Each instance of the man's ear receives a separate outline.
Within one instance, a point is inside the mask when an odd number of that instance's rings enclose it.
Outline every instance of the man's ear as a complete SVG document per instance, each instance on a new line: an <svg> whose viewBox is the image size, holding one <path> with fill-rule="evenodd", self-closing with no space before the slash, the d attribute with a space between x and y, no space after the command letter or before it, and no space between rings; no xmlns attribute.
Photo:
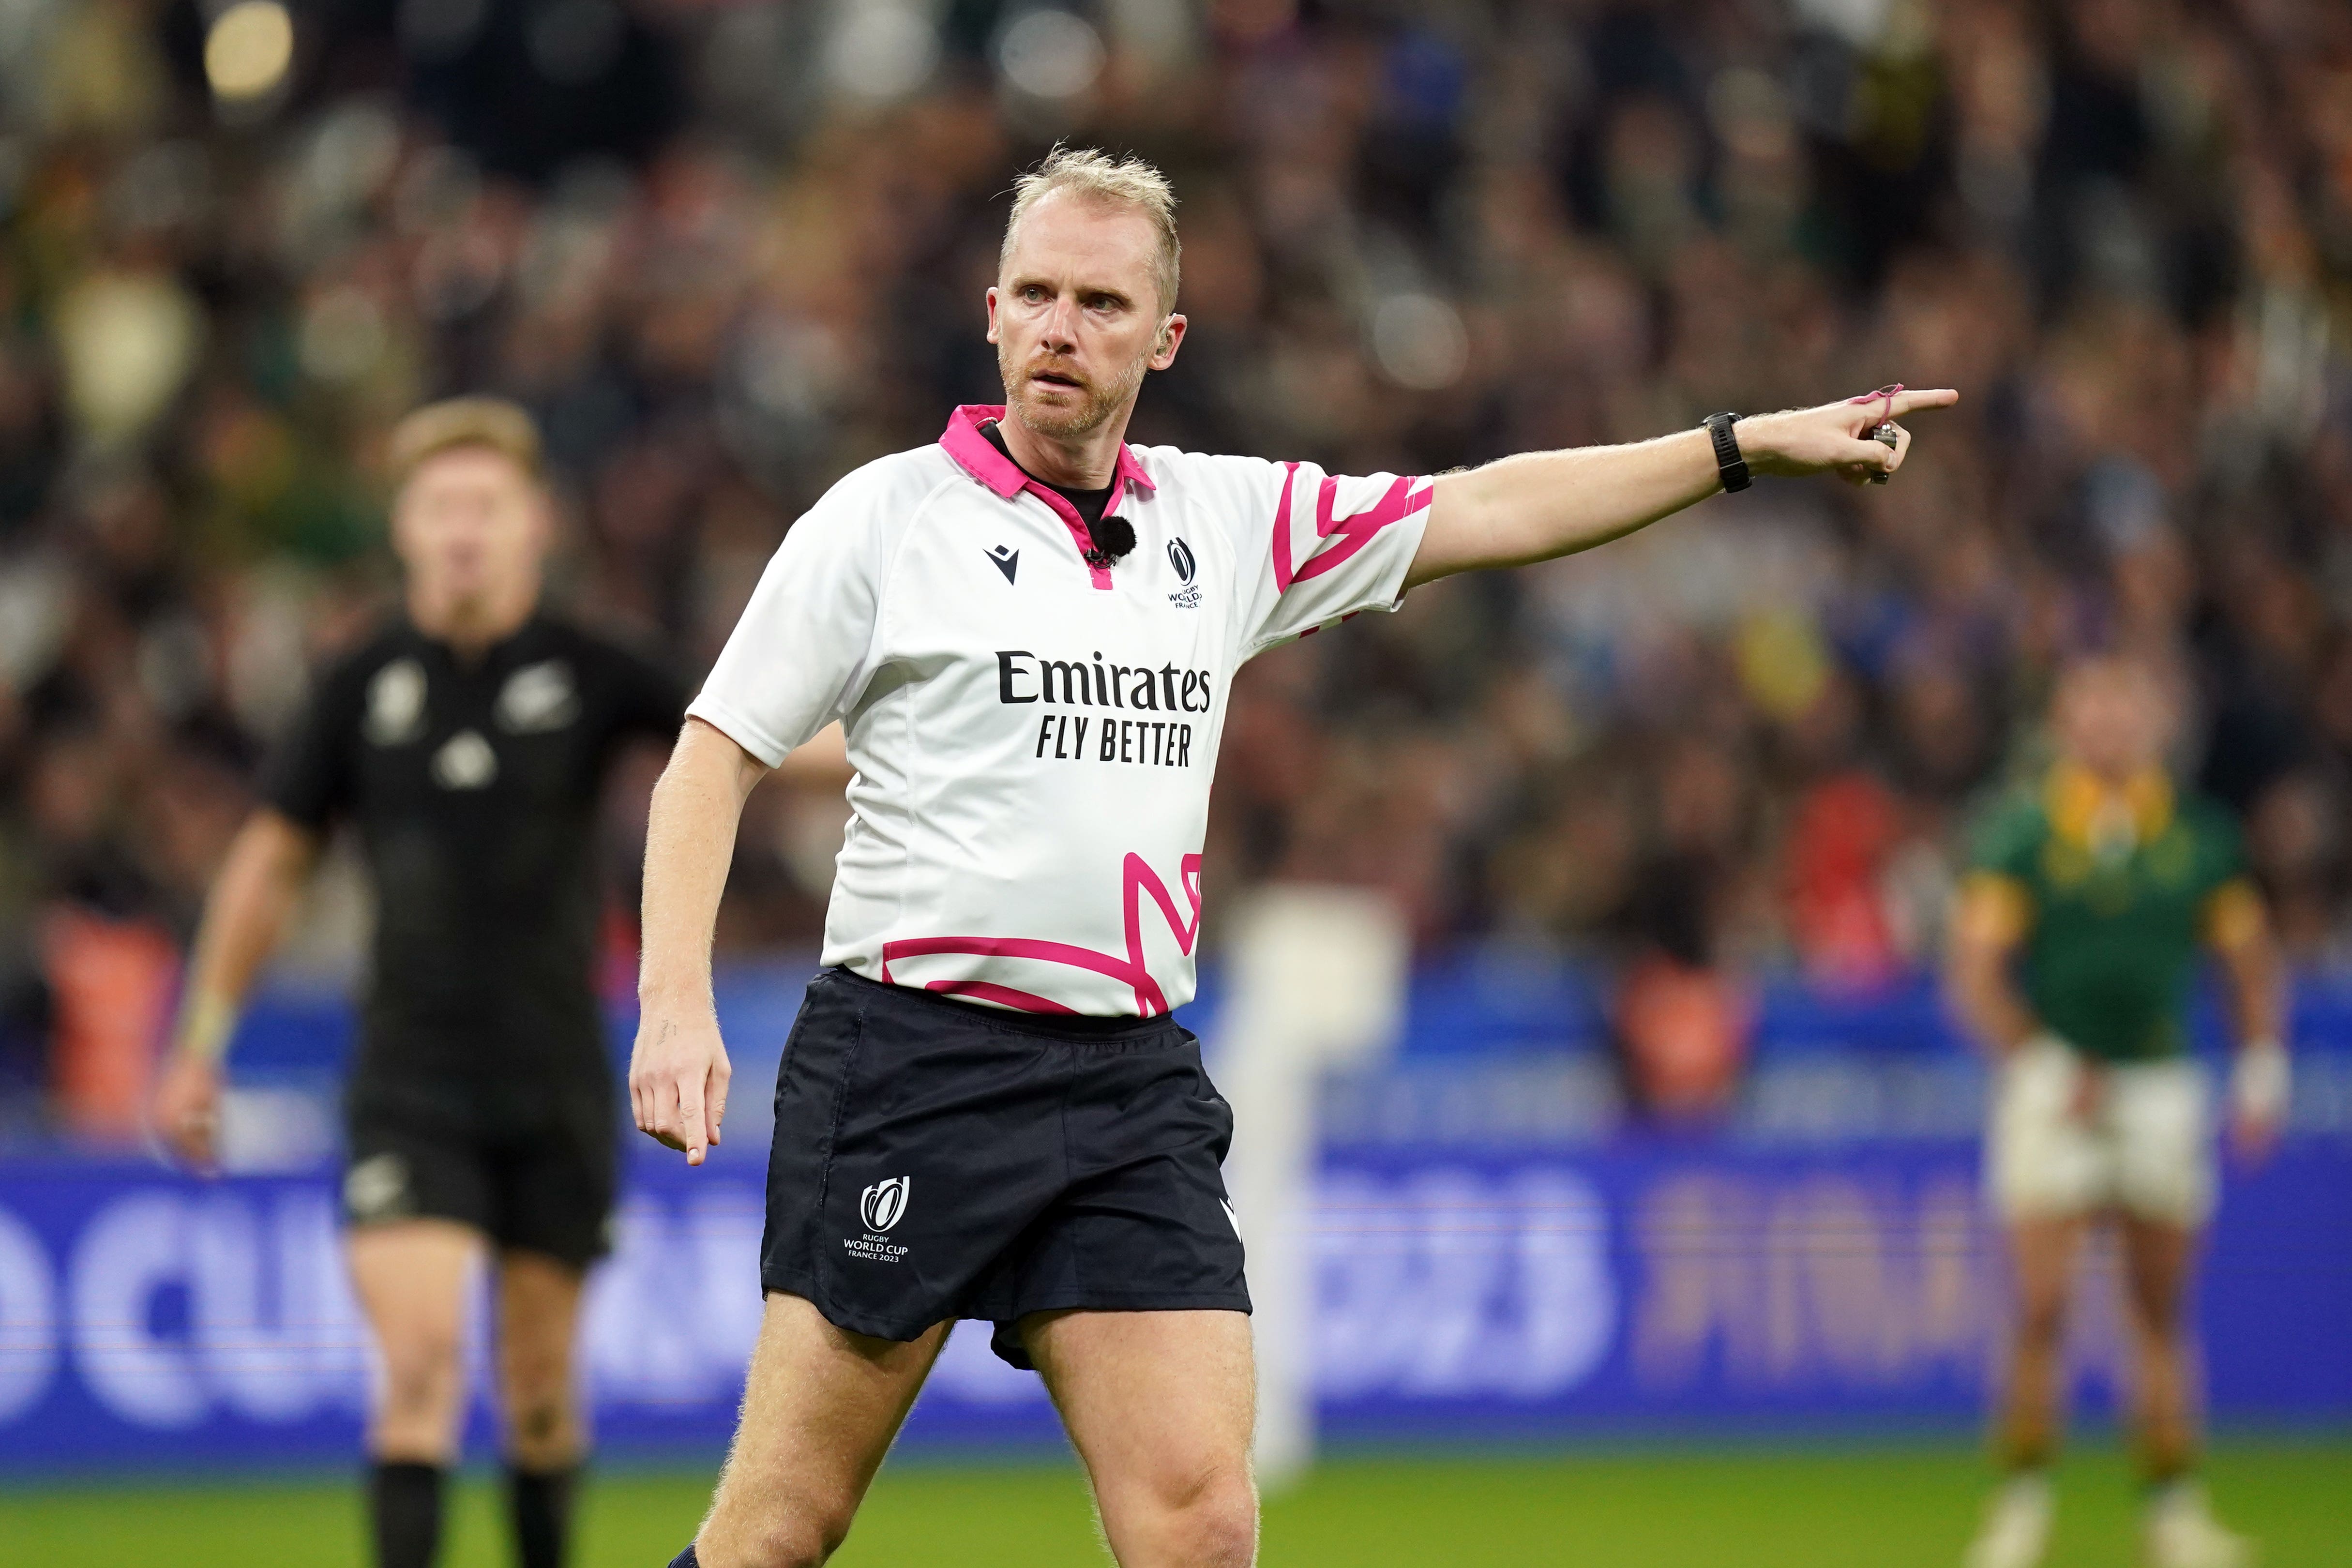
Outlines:
<svg viewBox="0 0 2352 1568"><path fill-rule="evenodd" d="M992 345L1000 341L998 315L999 289L992 284L987 289L985 297L988 320L988 325L985 340Z"/></svg>
<svg viewBox="0 0 2352 1568"><path fill-rule="evenodd" d="M1149 367L1154 370L1164 370L1172 363L1185 333L1188 324L1186 318L1181 314L1171 313L1162 322L1148 362Z"/></svg>

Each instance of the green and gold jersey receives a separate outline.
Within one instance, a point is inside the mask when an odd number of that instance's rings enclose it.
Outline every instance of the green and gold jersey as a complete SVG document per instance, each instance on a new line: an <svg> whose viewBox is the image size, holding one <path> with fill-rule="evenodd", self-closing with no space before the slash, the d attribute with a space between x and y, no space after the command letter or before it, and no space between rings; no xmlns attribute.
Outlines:
<svg viewBox="0 0 2352 1568"><path fill-rule="evenodd" d="M2260 915L2256 896L2244 879L2238 829L2223 808L2200 797L2178 795L2168 779L2153 772L2116 789L2079 768L2061 763L2035 788L2018 792L1989 811L1976 832L1963 918L1992 922L2000 935L2019 942L2019 976L2026 998L2046 1026L2088 1055L2110 1061L2146 1060L2176 1055L2187 1049L2186 1015L2202 941L2227 941L2230 925Z"/></svg>

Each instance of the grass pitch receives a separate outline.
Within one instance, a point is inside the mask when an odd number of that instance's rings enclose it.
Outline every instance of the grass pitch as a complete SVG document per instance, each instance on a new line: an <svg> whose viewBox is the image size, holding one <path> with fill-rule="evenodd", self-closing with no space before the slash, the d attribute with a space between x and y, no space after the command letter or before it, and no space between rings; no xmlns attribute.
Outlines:
<svg viewBox="0 0 2352 1568"><path fill-rule="evenodd" d="M1884 1447L1700 1451L1654 1450L1338 1459L1265 1509L1264 1562L1271 1568L1529 1568L1540 1564L1643 1568L1952 1568L1972 1524L1988 1477L1965 1447ZM0 1489L0 1568L362 1568L362 1522L354 1487L332 1482L56 1486L16 1481ZM842 1568L1095 1568L1109 1560L1098 1546L1081 1479L1068 1465L960 1468L925 1460L887 1468L836 1563ZM2352 1563L2352 1442L2234 1442L2219 1449L2207 1472L2222 1517L2263 1541L2264 1568L2318 1568ZM688 1538L707 1498L708 1474L619 1472L596 1477L584 1500L578 1568L662 1568ZM2063 1467L2056 1568L2130 1568L2137 1504L2124 1458L2110 1449L2088 1449ZM495 1487L479 1479L459 1490L443 1568L492 1568L508 1561Z"/></svg>

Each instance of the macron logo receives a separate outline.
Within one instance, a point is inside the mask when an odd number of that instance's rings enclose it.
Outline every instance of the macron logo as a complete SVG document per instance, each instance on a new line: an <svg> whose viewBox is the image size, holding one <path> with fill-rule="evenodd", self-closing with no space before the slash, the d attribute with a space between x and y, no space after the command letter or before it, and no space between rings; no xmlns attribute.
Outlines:
<svg viewBox="0 0 2352 1568"><path fill-rule="evenodd" d="M985 552L1002 573L1009 584L1014 583L1019 552L1000 544L991 548Z"/></svg>

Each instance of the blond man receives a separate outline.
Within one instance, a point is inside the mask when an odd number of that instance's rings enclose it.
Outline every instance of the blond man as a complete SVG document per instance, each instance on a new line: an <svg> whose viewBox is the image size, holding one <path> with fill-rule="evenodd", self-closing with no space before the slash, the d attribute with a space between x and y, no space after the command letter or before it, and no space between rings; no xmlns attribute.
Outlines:
<svg viewBox="0 0 2352 1568"><path fill-rule="evenodd" d="M999 1355L1042 1373L1090 1478L1107 1541L1123 1568L1235 1568L1255 1558L1252 1363L1242 1252L1220 1173L1232 1119L1171 1010L1192 997L1209 788L1233 671L1250 657L1455 572L1539 561L1603 542L1762 473L1892 474L1909 439L1890 421L1958 395L1904 391L1704 427L1635 446L1526 456L1435 479L1126 446L1123 437L1146 376L1172 363L1185 338L1173 195L1157 170L1089 152L1058 151L1019 182L986 311L1007 401L955 410L937 444L878 459L843 479L790 530L696 702L655 799L646 864L642 1022L629 1081L637 1125L698 1164L723 1121L730 1068L712 1010L708 952L740 808L755 781L835 720L845 724L853 814L829 909L824 963L787 1045L778 1083L762 1276L768 1301L732 1453L685 1566L767 1568L822 1563L835 1548L954 1321L988 1321Z"/></svg>

